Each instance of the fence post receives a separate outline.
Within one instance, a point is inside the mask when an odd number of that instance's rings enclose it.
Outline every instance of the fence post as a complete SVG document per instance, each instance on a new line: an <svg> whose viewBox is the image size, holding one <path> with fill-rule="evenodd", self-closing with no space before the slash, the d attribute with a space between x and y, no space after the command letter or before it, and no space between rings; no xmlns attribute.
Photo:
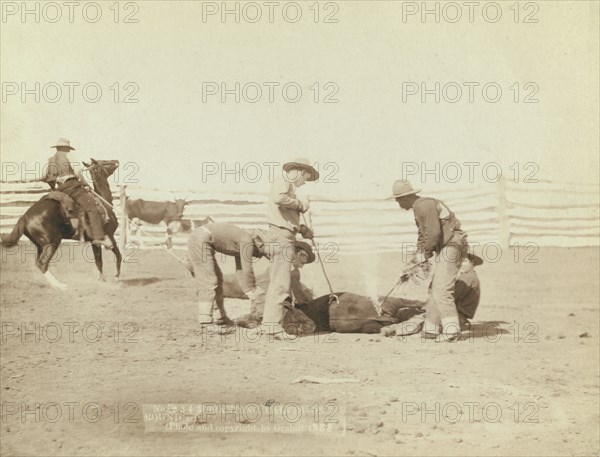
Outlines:
<svg viewBox="0 0 600 457"><path fill-rule="evenodd" d="M499 228L500 244L502 249L508 249L510 246L510 240L511 236L509 219L507 211L507 204L506 193L507 191L505 179L503 175L498 182L498 205L497 209L500 226Z"/></svg>
<svg viewBox="0 0 600 457"><path fill-rule="evenodd" d="M126 185L119 185L120 193L121 219L121 226L119 243L121 251L124 251L127 243L127 236L129 228L128 225L128 218L126 206Z"/></svg>

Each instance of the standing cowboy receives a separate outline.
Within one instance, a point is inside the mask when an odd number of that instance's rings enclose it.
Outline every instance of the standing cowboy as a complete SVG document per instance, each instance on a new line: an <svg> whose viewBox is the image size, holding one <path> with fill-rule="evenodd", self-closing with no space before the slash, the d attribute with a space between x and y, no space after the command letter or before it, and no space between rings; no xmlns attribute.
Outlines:
<svg viewBox="0 0 600 457"><path fill-rule="evenodd" d="M275 179L271 188L267 204L268 239L272 246L269 285L266 296L262 326L267 334L275 335L279 338L286 335L281 323L284 311L284 304L290 293L291 277L291 272L296 234L300 233L304 238L312 239L313 235L311 230L305 225L300 223L300 216L310 208L308 202L299 200L296 196L296 189L309 181L317 181L319 174L316 169L312 167L307 159L301 158L283 165L284 174Z"/></svg>
<svg viewBox="0 0 600 457"><path fill-rule="evenodd" d="M250 231L242 229L232 224L222 223L209 223L195 229L188 240L188 259L191 264L191 271L197 282L198 309L199 313L198 322L202 324L209 324L213 322L213 312L215 303L220 313L220 318L215 322L219 325L232 325L233 323L227 316L224 306L223 293L223 275L214 254L218 252L235 258L237 279L244 293L252 300L263 293L257 285L253 269L253 258L269 257L265 243L265 231L261 230Z"/></svg>
<svg viewBox="0 0 600 457"><path fill-rule="evenodd" d="M480 284L477 274L474 269L475 266L480 266L483 262L483 258L468 252L462 261L459 274L455 284L454 296L454 300L458 315L461 330L468 330L470 326L469 319L473 318L478 307L480 300L481 293ZM418 314L403 322L383 329L381 333L387 336L397 335L402 336L412 335L421 332L425 319L424 315ZM411 303L418 306L421 301L415 300Z"/></svg>
<svg viewBox="0 0 600 457"><path fill-rule="evenodd" d="M404 180L396 180L393 185L393 197L402 209L407 210L413 209L418 232L418 241L416 261L419 263L428 262L433 258L433 272L428 299L426 305L426 312L423 330L425 337L435 338L440 332L449 340L456 339L460 333L459 319L453 295L455 289L455 285L466 249L466 235L460 228L460 222L444 203L437 199L422 197L418 195L421 189L413 189L410 183Z"/></svg>
<svg viewBox="0 0 600 457"><path fill-rule="evenodd" d="M113 244L109 237L104 232L103 222L96 206L96 202L82 173L83 169L72 152L76 149L70 145L70 140L61 137L53 148L56 148L56 153L48 160L48 171L44 180L50 183L55 182L57 185L57 190L67 194L77 202L84 210L88 218L90 224L92 243L103 246L108 249L113 249Z"/></svg>

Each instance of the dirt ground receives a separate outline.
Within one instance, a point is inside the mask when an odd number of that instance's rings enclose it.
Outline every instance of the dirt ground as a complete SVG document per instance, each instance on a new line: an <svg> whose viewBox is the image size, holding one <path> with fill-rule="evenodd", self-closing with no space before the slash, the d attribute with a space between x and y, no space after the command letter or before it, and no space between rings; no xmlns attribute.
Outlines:
<svg viewBox="0 0 600 457"><path fill-rule="evenodd" d="M85 252L78 248L51 266L57 277L70 286L64 293L50 289L34 266L31 252L24 256L4 249L1 267L1 349L1 455L127 456L202 455L286 456L297 455L418 455L473 456L599 455L599 250L542 248L528 264L513 251L504 252L501 260L478 267L483 297L472 331L457 343L423 341L420 336L385 338L378 335L342 334L308 336L292 341L273 341L239 333L224 335L201 331L196 322L193 280L176 260L164 251L129 252L120 282L97 283L94 264L85 260ZM374 289L384 295L401 273L398 255L342 256L326 266L336 290L369 295ZM253 405L272 412L270 419L260 418L262 428L252 429L247 414L196 419L197 430L176 431L177 415L161 416L159 405L186 405L184 412L202 405ZM318 264L306 266L302 278L319 293L326 293ZM301 375L356 381L330 384L291 383ZM226 305L233 316L249 309L249 301L228 300ZM107 277L114 272L112 254L105 253ZM233 271L233 262L224 264L225 273ZM247 429L225 429L236 422Z"/></svg>

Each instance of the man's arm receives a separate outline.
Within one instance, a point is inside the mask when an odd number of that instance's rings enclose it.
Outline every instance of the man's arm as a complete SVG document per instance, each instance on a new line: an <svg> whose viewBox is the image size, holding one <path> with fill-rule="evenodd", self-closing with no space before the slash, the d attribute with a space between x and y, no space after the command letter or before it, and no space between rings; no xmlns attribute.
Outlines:
<svg viewBox="0 0 600 457"><path fill-rule="evenodd" d="M281 207L290 209L294 209L303 212L307 211L308 207L298 199L290 197L288 193L290 188L291 184L283 179L278 181L274 182L271 190L271 197L276 204Z"/></svg>
<svg viewBox="0 0 600 457"><path fill-rule="evenodd" d="M236 265L236 276L241 287L243 292L246 294L255 290L256 288L256 281L254 272L253 267L252 257L248 255L245 255L243 251L241 254L235 257Z"/></svg>
<svg viewBox="0 0 600 457"><path fill-rule="evenodd" d="M74 171L75 175L83 185L90 186L85 177L83 171L82 162L78 160L76 153L72 152L66 154L69 161L71 167Z"/></svg>
<svg viewBox="0 0 600 457"><path fill-rule="evenodd" d="M463 280L459 277L455 283L454 298L455 303L460 303L466 298L469 293L471 289Z"/></svg>
<svg viewBox="0 0 600 457"><path fill-rule="evenodd" d="M440 224L439 215L436 202L432 199L427 199L418 203L414 208L415 217L421 232L422 237L419 241L419 250L424 253L426 258L432 257L439 243L440 237L442 233Z"/></svg>

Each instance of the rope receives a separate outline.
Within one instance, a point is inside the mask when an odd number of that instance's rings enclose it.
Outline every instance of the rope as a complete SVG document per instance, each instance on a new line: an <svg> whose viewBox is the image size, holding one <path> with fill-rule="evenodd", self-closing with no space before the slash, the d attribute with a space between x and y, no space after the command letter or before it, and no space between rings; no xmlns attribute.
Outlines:
<svg viewBox="0 0 600 457"><path fill-rule="evenodd" d="M100 195L96 192L90 187L89 190L91 192L95 195L103 202L108 205L108 206L114 210L114 206L105 199Z"/></svg>
<svg viewBox="0 0 600 457"><path fill-rule="evenodd" d="M417 268L420 267L420 264L415 264L404 270L399 279L388 293L381 302L376 303L372 302L374 308L378 315L382 316L383 312L382 308L384 304L394 290L395 290L400 286L409 280L412 275L414 275Z"/></svg>
<svg viewBox="0 0 600 457"><path fill-rule="evenodd" d="M186 270L187 268L187 263L180 258L169 249L167 248L166 243L161 243L165 248L166 252L167 252L175 258L179 262L184 265L186 265ZM143 229L141 223L140 225L136 224L137 229L138 229L142 232L147 235L149 235L148 232L147 232ZM131 223L131 219L128 218L129 223Z"/></svg>
<svg viewBox="0 0 600 457"><path fill-rule="evenodd" d="M333 291L332 285L326 273L324 265L317 246L313 238L311 238L311 242L315 250L316 256L319 261L322 271L328 285L330 292L330 303L334 301L339 302L339 298ZM308 224L306 218L304 214L301 215L305 224L308 228Z"/></svg>

